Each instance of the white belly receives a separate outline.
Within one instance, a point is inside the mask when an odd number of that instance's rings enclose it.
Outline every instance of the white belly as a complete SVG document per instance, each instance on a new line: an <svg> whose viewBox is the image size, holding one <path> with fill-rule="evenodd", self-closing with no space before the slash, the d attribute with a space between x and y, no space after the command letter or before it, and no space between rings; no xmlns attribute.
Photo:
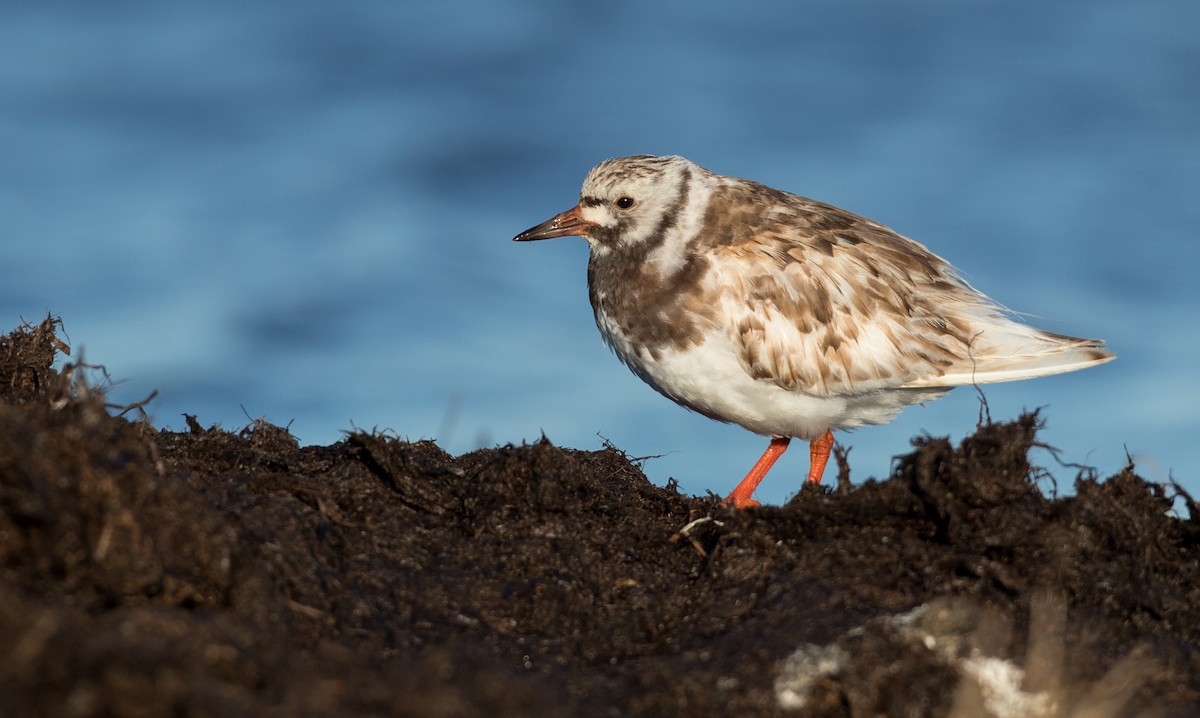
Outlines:
<svg viewBox="0 0 1200 718"><path fill-rule="evenodd" d="M941 397L949 389L883 389L865 393L823 396L786 389L770 381L753 379L741 364L738 353L723 333L712 332L703 344L683 350L661 349L657 359L637 352L623 337L602 331L617 354L635 373L661 393L682 405L714 419L738 424L751 431L762 435L795 437L810 440L829 430L891 421L902 407Z"/></svg>

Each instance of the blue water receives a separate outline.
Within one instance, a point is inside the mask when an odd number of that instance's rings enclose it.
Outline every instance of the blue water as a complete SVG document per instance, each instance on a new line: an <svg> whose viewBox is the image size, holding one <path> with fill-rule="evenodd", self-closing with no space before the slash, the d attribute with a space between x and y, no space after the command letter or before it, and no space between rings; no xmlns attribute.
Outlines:
<svg viewBox="0 0 1200 718"><path fill-rule="evenodd" d="M1108 339L1121 358L1088 372L986 388L994 419L1042 406L1049 425L1042 437L1068 460L1115 472L1132 456L1143 475L1200 491L1200 241L1200 4L1174 0L994 3L933 0L874 2L705 2L226 2L197 4L57 2L5 9L0 24L0 318L5 328L60 313L76 351L110 369L114 401L132 402L160 390L150 407L155 425L181 429L183 411L234 430L259 417L290 428L305 443L331 443L353 426L436 440L451 452L547 436L563 445L592 450L606 438L635 456L661 455L644 466L653 481L675 478L688 493L727 492L765 447L766 439L682 411L641 384L602 347L587 304L582 239L515 245L512 235L572 205L586 169L603 158L631 153L682 154L719 172L756 179L879 219L952 260L976 286L1050 330ZM963 388L888 425L845 434L855 479L882 475L917 433L963 437L980 415L977 394ZM780 502L800 484L808 453L797 447L765 482L760 498ZM1039 451L1033 456L1068 487L1075 472Z"/></svg>

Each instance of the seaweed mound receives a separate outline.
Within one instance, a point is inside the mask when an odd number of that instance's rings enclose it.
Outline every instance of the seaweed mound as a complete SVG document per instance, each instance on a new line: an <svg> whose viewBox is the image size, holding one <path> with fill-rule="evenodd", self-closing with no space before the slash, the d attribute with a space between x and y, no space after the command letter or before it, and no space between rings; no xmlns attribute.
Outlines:
<svg viewBox="0 0 1200 718"><path fill-rule="evenodd" d="M81 362L54 363L69 348L58 338L59 320L48 319L0 338L0 716L592 716L596 715L1013 716L1189 716L1200 712L1200 513L1182 491L1144 482L1130 466L1102 481L1084 472L1069 497L1046 496L1042 472L1027 461L1041 420L1035 415L982 426L958 447L936 438L920 438L887 480L805 489L785 506L733 511L713 497L690 497L649 483L637 465L615 448L583 453L543 442L449 455L430 442L411 443L376 433L353 432L332 446L301 446L285 429L257 421L234 433L188 418L188 432L157 431L127 407L110 407ZM1192 518L1172 514L1179 499Z"/></svg>

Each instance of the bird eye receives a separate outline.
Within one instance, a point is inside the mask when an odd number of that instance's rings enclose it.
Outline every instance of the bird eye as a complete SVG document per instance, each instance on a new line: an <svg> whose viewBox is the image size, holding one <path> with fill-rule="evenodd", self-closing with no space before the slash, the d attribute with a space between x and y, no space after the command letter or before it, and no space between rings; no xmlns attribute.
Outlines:
<svg viewBox="0 0 1200 718"><path fill-rule="evenodd" d="M629 209L635 204L635 200L631 197L627 196L621 196L616 200L616 204L619 208L624 209Z"/></svg>

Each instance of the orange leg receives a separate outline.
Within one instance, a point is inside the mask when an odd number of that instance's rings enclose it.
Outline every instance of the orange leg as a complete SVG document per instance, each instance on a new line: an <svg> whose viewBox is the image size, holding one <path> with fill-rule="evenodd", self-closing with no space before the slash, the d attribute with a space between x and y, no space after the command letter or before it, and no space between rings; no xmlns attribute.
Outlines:
<svg viewBox="0 0 1200 718"><path fill-rule="evenodd" d="M830 456L834 441L831 431L827 430L822 436L812 440L810 444L810 468L807 478L807 483L820 484L825 469Z"/></svg>
<svg viewBox="0 0 1200 718"><path fill-rule="evenodd" d="M760 505L751 496L759 484L779 457L785 452L790 442L790 437L774 437L764 453L746 476L726 499L725 503L740 509Z"/></svg>

